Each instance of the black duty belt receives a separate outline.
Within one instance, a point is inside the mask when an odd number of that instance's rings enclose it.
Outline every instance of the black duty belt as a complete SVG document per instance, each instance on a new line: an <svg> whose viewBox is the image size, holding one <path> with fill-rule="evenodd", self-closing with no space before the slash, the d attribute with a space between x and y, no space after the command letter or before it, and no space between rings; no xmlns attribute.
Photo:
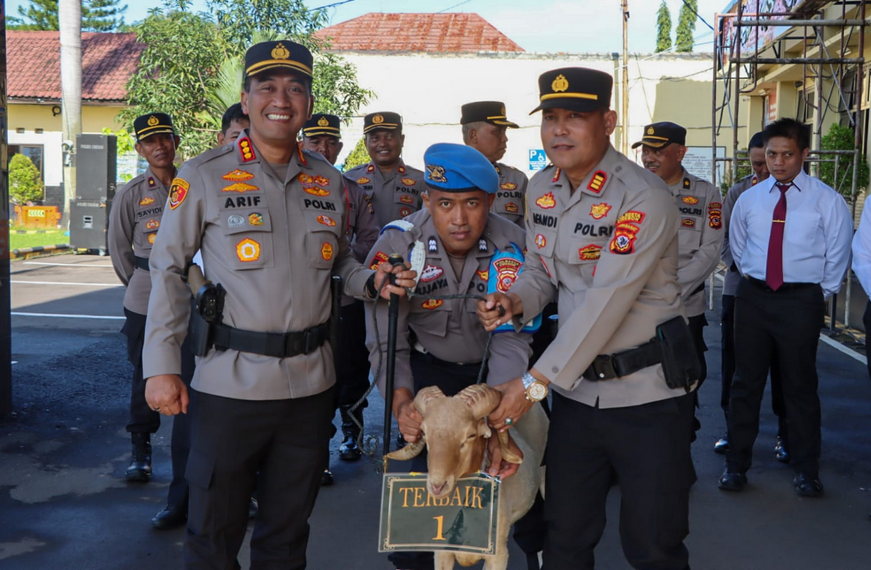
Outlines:
<svg viewBox="0 0 871 570"><path fill-rule="evenodd" d="M135 267L148 271L150 271L149 264L149 260L150 259L136 256L135 259Z"/></svg>
<svg viewBox="0 0 871 570"><path fill-rule="evenodd" d="M642 369L662 362L661 349L657 340L654 339L636 348L609 355L599 355L582 375L584 379L591 381L607 380L626 376Z"/></svg>
<svg viewBox="0 0 871 570"><path fill-rule="evenodd" d="M819 284L813 283L806 283L793 282L789 283L784 283L778 288L777 292L791 290L804 289L817 286ZM744 275L746 280L756 287L770 292L774 292L768 284L763 280Z"/></svg>
<svg viewBox="0 0 871 570"><path fill-rule="evenodd" d="M690 296L696 295L696 294L700 292L704 292L705 288L705 283L703 282L695 289L691 292Z"/></svg>
<svg viewBox="0 0 871 570"><path fill-rule="evenodd" d="M214 345L216 349L221 351L229 349L281 358L287 358L313 352L328 340L330 328L330 320L314 327L301 331L282 333L269 333L248 331L231 327L223 324L213 325L214 335Z"/></svg>

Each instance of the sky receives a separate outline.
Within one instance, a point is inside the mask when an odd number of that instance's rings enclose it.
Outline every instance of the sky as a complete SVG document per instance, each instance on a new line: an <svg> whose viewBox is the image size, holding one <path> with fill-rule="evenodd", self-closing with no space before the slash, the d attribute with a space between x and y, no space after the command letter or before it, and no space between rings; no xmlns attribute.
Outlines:
<svg viewBox="0 0 871 570"><path fill-rule="evenodd" d="M419 11L474 12L480 15L527 51L583 53L588 52L622 52L622 29L621 0L351 0L343 4L327 9L332 24L337 24L370 12L408 12ZM656 13L660 2L656 0L628 0L630 14L629 25L629 51L640 53L654 52L656 40ZM129 6L124 21L131 23L146 17L149 9L162 6L161 0L121 0ZM714 14L725 10L732 0L697 0L699 15L710 24L714 25ZM694 35L697 53L711 51L712 32L703 22L697 21ZM665 0L671 10L673 25L672 38L682 0ZM29 0L7 0L7 14L16 15L18 6L29 4ZM341 0L306 0L306 6L316 8L341 2ZM205 10L205 0L192 0L194 11Z"/></svg>

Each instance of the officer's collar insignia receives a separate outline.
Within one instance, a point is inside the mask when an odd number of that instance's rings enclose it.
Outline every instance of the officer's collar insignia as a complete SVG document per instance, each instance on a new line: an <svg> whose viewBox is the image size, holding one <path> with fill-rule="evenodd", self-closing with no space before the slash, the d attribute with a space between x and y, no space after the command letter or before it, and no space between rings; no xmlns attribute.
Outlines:
<svg viewBox="0 0 871 570"><path fill-rule="evenodd" d="M256 156L253 150L253 145L251 141L248 137L242 137L237 141L241 156L243 162L249 162L255 160Z"/></svg>
<svg viewBox="0 0 871 570"><path fill-rule="evenodd" d="M602 187L607 180L607 176L605 172L599 170L594 174L587 187L587 189L593 192L598 193L601 191Z"/></svg>
<svg viewBox="0 0 871 570"><path fill-rule="evenodd" d="M307 161L304 154L302 146L298 144L297 146L299 161L300 161L302 165L307 165Z"/></svg>
<svg viewBox="0 0 871 570"><path fill-rule="evenodd" d="M156 182L154 178L150 176L149 175L148 181L148 185L149 189L154 189L156 186Z"/></svg>
<svg viewBox="0 0 871 570"><path fill-rule="evenodd" d="M426 165L429 178L434 182L439 183L447 183L447 179L445 176L445 170L443 167L435 165L430 165Z"/></svg>
<svg viewBox="0 0 871 570"><path fill-rule="evenodd" d="M552 91L557 93L561 92L565 92L569 87L569 83L564 75L560 74L553 81L551 85Z"/></svg>
<svg viewBox="0 0 871 570"><path fill-rule="evenodd" d="M430 236L428 239L428 251L432 253L434 253L438 251L438 247L436 238L434 236Z"/></svg>
<svg viewBox="0 0 871 570"><path fill-rule="evenodd" d="M479 241L478 247L480 252L484 252L488 251L488 244L486 240L486 239L481 238Z"/></svg>
<svg viewBox="0 0 871 570"><path fill-rule="evenodd" d="M406 171L404 165L400 165L397 170L399 174L404 174Z"/></svg>
<svg viewBox="0 0 871 570"><path fill-rule="evenodd" d="M756 185L758 183L758 179L757 176L754 175L751 182L752 185Z"/></svg>
<svg viewBox="0 0 871 570"><path fill-rule="evenodd" d="M366 172L368 173L372 173L373 172L375 168L374 164L370 163L367 168Z"/></svg>
<svg viewBox="0 0 871 570"><path fill-rule="evenodd" d="M501 170L499 166L495 164L494 165L495 169L497 173L497 174L501 175Z"/></svg>
<svg viewBox="0 0 871 570"><path fill-rule="evenodd" d="M553 177L551 182L558 182L559 179L561 174L561 169L559 168L558 167L555 171L554 177Z"/></svg>
<svg viewBox="0 0 871 570"><path fill-rule="evenodd" d="M683 182L683 188L685 189L689 189L691 185L690 179L688 177L684 177Z"/></svg>
<svg viewBox="0 0 871 570"><path fill-rule="evenodd" d="M329 126L329 121L326 119L327 118L322 116L319 120L318 123L318 125L322 127L326 127Z"/></svg>
<svg viewBox="0 0 871 570"><path fill-rule="evenodd" d="M290 51L281 43L279 43L272 49L271 54L274 59L288 59L290 55Z"/></svg>
<svg viewBox="0 0 871 570"><path fill-rule="evenodd" d="M154 126L158 125L160 121L159 120L156 116L152 115L153 116L150 116L147 122L148 125L153 127Z"/></svg>

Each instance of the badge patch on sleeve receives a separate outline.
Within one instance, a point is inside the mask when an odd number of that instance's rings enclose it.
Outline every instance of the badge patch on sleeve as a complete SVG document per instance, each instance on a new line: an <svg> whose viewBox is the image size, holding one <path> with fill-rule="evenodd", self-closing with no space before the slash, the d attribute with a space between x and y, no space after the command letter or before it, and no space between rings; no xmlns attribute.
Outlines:
<svg viewBox="0 0 871 570"><path fill-rule="evenodd" d="M607 176L604 172L600 170L595 173L587 187L587 189L598 194L607 179Z"/></svg>
<svg viewBox="0 0 871 570"><path fill-rule="evenodd" d="M537 199L535 203L542 209L551 209L555 207L555 200L552 192L548 192L548 193Z"/></svg>
<svg viewBox="0 0 871 570"><path fill-rule="evenodd" d="M635 211L628 211L623 214L616 220L618 225L622 222L629 222L639 224L644 220L645 214L641 212Z"/></svg>
<svg viewBox="0 0 871 570"><path fill-rule="evenodd" d="M411 209L407 207L402 207L399 212L401 217L406 217L412 213Z"/></svg>
<svg viewBox="0 0 871 570"><path fill-rule="evenodd" d="M613 207L606 203L602 203L598 204L591 205L590 216L597 220L601 219L607 215L612 208Z"/></svg>
<svg viewBox="0 0 871 570"><path fill-rule="evenodd" d="M385 252L378 251L373 257L370 265L370 269L376 270L381 263L388 261L388 256Z"/></svg>
<svg viewBox="0 0 871 570"><path fill-rule="evenodd" d="M181 178L175 178L172 183L169 192L169 202L170 208L174 210L183 203L188 193L189 187L189 183L185 180Z"/></svg>
<svg viewBox="0 0 871 570"><path fill-rule="evenodd" d="M493 266L496 272L496 288L498 292L507 293L510 288L516 280L523 264L519 259L508 257L503 257L493 262Z"/></svg>
<svg viewBox="0 0 871 570"><path fill-rule="evenodd" d="M615 235L610 244L610 252L617 254L630 254L634 252L634 242L636 238L634 234L621 232L616 232Z"/></svg>
<svg viewBox="0 0 871 570"><path fill-rule="evenodd" d="M321 249L321 255L324 260L331 260L333 256L333 246L329 243L324 243Z"/></svg>
<svg viewBox="0 0 871 570"><path fill-rule="evenodd" d="M709 226L713 229L722 229L722 224L721 211L718 209L709 209L708 214L709 222Z"/></svg>
<svg viewBox="0 0 871 570"><path fill-rule="evenodd" d="M420 306L425 309L429 310L433 310L443 305L444 301L440 299L429 299Z"/></svg>
<svg viewBox="0 0 871 570"><path fill-rule="evenodd" d="M259 259L261 251L261 247L258 242L249 238L245 238L237 244L236 251L238 259L243 262L253 262Z"/></svg>

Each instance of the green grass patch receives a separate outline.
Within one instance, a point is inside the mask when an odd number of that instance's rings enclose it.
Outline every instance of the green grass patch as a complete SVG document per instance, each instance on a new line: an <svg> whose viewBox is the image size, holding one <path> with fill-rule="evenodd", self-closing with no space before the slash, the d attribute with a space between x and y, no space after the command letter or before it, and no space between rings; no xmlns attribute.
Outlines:
<svg viewBox="0 0 871 570"><path fill-rule="evenodd" d="M70 242L69 237L63 230L48 230L43 233L16 233L16 228L10 228L10 250L42 246L62 244L67 244Z"/></svg>

